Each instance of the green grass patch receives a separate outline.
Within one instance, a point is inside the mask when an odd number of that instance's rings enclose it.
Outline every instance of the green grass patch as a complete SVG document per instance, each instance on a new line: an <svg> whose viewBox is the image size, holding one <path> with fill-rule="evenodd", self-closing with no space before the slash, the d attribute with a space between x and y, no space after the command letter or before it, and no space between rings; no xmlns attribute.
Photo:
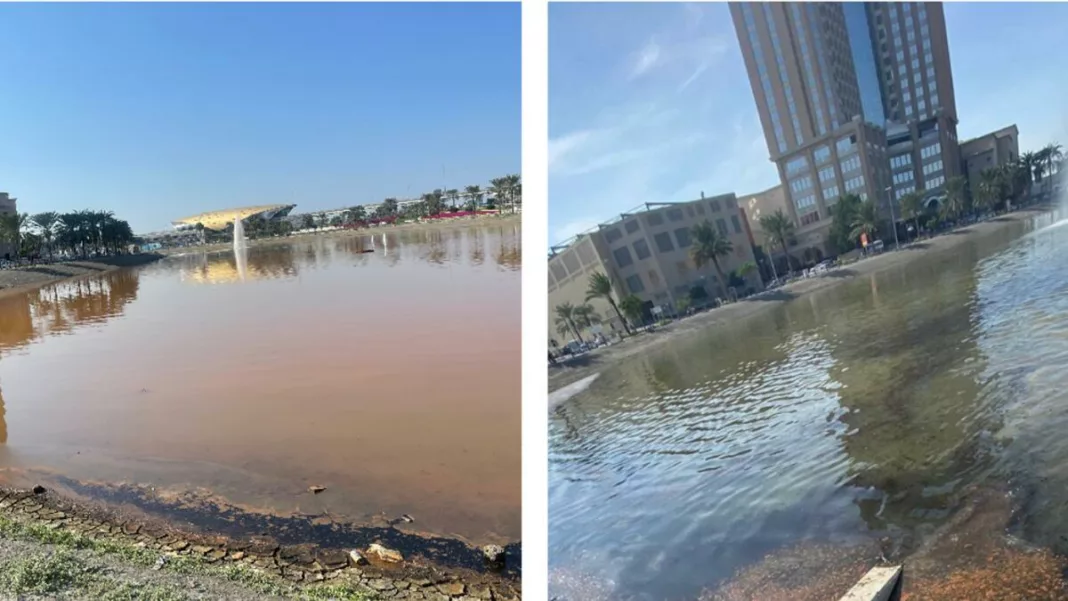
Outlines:
<svg viewBox="0 0 1068 601"><path fill-rule="evenodd" d="M48 594L57 593L67 589L84 586L93 580L95 570L86 564L86 562L68 550L61 549L51 553L36 553L0 564L0 590L16 594Z"/></svg>

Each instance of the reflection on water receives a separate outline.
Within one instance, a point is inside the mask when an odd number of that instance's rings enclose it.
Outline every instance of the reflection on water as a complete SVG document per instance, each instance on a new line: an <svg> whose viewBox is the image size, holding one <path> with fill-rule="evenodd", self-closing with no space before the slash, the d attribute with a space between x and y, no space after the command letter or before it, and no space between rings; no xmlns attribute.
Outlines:
<svg viewBox="0 0 1068 601"><path fill-rule="evenodd" d="M888 538L904 554L953 515L967 486L1011 483L1035 492L1022 526L1029 539L1056 546L1068 532L1068 440L1061 434L1068 426L1068 290L1068 228L1045 228L1021 238L1023 225L910 264L810 295L607 370L588 389L557 409L550 419L550 555L553 567L610 584L615 597L690 598L771 552L801 543L846 545Z"/></svg>
<svg viewBox="0 0 1068 601"><path fill-rule="evenodd" d="M474 226L440 230L399 230L355 236L318 236L253 246L237 256L231 251L172 257L151 265L58 284L0 300L0 373L10 434L2 461L11 466L48 468L77 479L136 481L166 490L201 487L246 507L365 521L376 515L413 514L421 530L497 542L519 539L519 475L520 231L512 226ZM305 492L312 483L329 491L310 499Z"/></svg>

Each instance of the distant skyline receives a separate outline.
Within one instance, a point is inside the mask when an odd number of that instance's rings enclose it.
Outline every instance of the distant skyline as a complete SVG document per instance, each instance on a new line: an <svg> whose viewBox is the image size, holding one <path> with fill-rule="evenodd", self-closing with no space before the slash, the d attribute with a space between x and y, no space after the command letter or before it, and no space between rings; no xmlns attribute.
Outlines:
<svg viewBox="0 0 1068 601"><path fill-rule="evenodd" d="M766 145L727 4L639 3L550 4L549 23L549 243L557 243L645 202L685 201L724 193L749 194L778 185L778 177ZM962 141L1014 123L1020 128L1020 151L1035 150L1055 140L1068 146L1068 81L1063 76L1063 33L1068 27L1068 5L1049 3L944 3L958 115L958 135Z"/></svg>
<svg viewBox="0 0 1068 601"><path fill-rule="evenodd" d="M112 210L140 233L168 228L171 220L210 210L276 203L295 203L300 212L380 202L383 198L413 196L439 188L460 188L521 170L521 95L520 6L516 4L275 4L0 4L0 57L0 190L18 198L19 212L66 211L88 208Z"/></svg>

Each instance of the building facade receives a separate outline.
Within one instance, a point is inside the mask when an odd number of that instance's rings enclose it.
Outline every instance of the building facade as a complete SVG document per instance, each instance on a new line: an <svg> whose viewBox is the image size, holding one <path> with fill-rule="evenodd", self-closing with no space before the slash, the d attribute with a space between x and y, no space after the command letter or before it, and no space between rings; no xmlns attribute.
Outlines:
<svg viewBox="0 0 1068 601"><path fill-rule="evenodd" d="M1013 124L990 133L960 143L961 165L962 169L968 180L970 188L973 192L978 189L982 171L989 168L993 168L1016 161L1019 157L1019 137L1017 125Z"/></svg>
<svg viewBox="0 0 1068 601"><path fill-rule="evenodd" d="M694 226L707 221L732 243L733 252L719 261L725 275L737 269L746 262L755 262L753 251L754 240L745 216L734 193L686 202L648 204L638 210L625 213L613 221L601 224L596 229L578 236L570 244L554 247L549 260L549 336L559 340L561 335L557 332L555 307L568 302L576 306L584 304L590 275L598 272L605 273L612 280L615 300L634 294L656 310L672 315L679 300L690 298L693 288L702 287L710 298L726 297L728 282L720 282L714 266L710 263L698 269L690 255L693 241L691 231ZM589 302L604 322L606 331L622 331L622 325L606 301L596 299ZM746 287L756 290L762 287L759 276L755 271L746 278Z"/></svg>
<svg viewBox="0 0 1068 601"><path fill-rule="evenodd" d="M831 224L830 208L847 192L875 201L887 218L893 208L890 203L912 189L937 190L957 171L956 116L943 13L938 3L731 3L730 9L769 151L785 191L787 212L794 219L799 240L816 244L822 252L838 254L826 245L826 234Z"/></svg>

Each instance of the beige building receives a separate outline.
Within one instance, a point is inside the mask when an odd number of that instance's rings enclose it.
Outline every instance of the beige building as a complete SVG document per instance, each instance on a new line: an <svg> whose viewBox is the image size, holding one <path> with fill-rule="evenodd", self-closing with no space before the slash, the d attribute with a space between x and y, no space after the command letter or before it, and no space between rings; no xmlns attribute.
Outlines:
<svg viewBox="0 0 1068 601"><path fill-rule="evenodd" d="M10 197L8 193L0 192L0 215L9 215L17 212L17 199ZM6 254L13 254L13 248L11 244L4 242L0 242L0 259Z"/></svg>
<svg viewBox="0 0 1068 601"><path fill-rule="evenodd" d="M647 302L649 312L673 314L678 300L688 298L695 287L703 288L710 298L726 297L726 283L720 282L714 266L709 263L698 270L691 257L691 228L707 220L732 242L734 252L719 263L726 275L748 261L755 262L752 248L753 240L746 218L734 193L678 203L650 203L578 236L566 244L553 247L549 259L549 336L562 344L572 338L557 333L555 307L568 302L576 306L584 304L590 275L599 272L605 273L613 283L615 301L632 294ZM606 301L596 299L589 301L603 321L605 332L622 331L622 325ZM746 281L749 288L760 289L762 285L755 271Z"/></svg>
<svg viewBox="0 0 1068 601"><path fill-rule="evenodd" d="M876 201L886 217L891 213L890 197L899 198L908 190L940 188L957 169L956 116L944 19L939 3L731 3L730 8L771 159L776 164L785 192L787 209L796 222L799 244L816 246L821 252L838 254L824 243L831 223L830 209L846 192ZM887 127L892 128L895 138L888 140Z"/></svg>
<svg viewBox="0 0 1068 601"><path fill-rule="evenodd" d="M960 146L962 168L968 179L970 188L973 192L978 189L981 172L988 168L997 167L1014 161L1019 158L1018 136L1018 127L1014 124L993 132L962 142Z"/></svg>

